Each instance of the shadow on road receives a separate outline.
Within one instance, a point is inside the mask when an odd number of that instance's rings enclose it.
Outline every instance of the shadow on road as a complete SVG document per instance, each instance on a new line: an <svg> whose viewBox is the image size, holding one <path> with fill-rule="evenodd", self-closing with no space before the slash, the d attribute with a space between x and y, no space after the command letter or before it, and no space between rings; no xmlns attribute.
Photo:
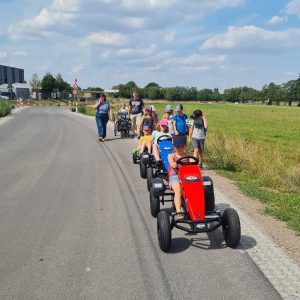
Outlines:
<svg viewBox="0 0 300 300"><path fill-rule="evenodd" d="M239 247L241 248L239 249L246 249L244 250L254 248L257 244L257 243L255 239L251 237L246 235L242 235L241 238Z"/></svg>

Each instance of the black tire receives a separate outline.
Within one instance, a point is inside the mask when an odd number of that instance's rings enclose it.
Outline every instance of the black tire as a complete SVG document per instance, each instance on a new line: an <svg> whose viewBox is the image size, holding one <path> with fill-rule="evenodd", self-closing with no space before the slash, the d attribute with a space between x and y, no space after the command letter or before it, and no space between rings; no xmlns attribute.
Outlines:
<svg viewBox="0 0 300 300"><path fill-rule="evenodd" d="M153 195L153 190L151 186L150 191L150 205L151 215L155 218L156 218L160 210L160 201L159 197L157 197Z"/></svg>
<svg viewBox="0 0 300 300"><path fill-rule="evenodd" d="M140 175L142 178L146 178L147 174L146 175L147 166L142 162L142 158L140 161Z"/></svg>
<svg viewBox="0 0 300 300"><path fill-rule="evenodd" d="M137 152L136 152L132 155L133 161L133 163L136 164L137 162Z"/></svg>
<svg viewBox="0 0 300 300"><path fill-rule="evenodd" d="M169 216L167 212L163 210L159 212L157 220L157 232L159 245L162 251L167 252L169 252L171 245L172 238L171 235L171 228Z"/></svg>
<svg viewBox="0 0 300 300"><path fill-rule="evenodd" d="M210 185L206 185L204 184L205 205L205 211L207 212L211 212L215 211L215 200L213 184L212 179L208 176L203 176L203 184L204 182L208 182L212 183Z"/></svg>
<svg viewBox="0 0 300 300"><path fill-rule="evenodd" d="M236 211L232 208L227 208L224 212L222 216L222 225L224 237L224 239L228 247L235 248L238 246L240 240L241 234L241 230L239 217Z"/></svg>
<svg viewBox="0 0 300 300"><path fill-rule="evenodd" d="M150 190L152 183L153 182L151 182L154 177L153 169L152 167L148 167L146 171L147 183L147 187L148 191Z"/></svg>

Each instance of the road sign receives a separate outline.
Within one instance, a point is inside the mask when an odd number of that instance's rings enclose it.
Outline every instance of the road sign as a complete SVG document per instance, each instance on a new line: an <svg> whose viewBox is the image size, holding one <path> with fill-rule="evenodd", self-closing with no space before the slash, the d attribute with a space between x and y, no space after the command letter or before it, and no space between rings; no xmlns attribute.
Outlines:
<svg viewBox="0 0 300 300"><path fill-rule="evenodd" d="M73 95L76 95L77 93L77 89L74 88L72 91Z"/></svg>

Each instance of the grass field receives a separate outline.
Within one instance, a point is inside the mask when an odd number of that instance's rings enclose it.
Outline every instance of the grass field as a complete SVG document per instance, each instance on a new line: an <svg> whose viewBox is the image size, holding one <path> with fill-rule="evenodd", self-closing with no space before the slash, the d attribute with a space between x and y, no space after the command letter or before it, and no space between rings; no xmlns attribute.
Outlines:
<svg viewBox="0 0 300 300"><path fill-rule="evenodd" d="M215 169L220 173L236 181L243 192L250 196L258 198L266 204L265 212L283 220L299 234L300 228L300 107L275 106L196 103L183 103L185 113L189 116L194 109L200 109L206 114L208 121L208 129L204 156L206 164ZM153 102L159 115L162 116L166 103L159 103ZM88 113L94 115L94 110L88 110Z"/></svg>

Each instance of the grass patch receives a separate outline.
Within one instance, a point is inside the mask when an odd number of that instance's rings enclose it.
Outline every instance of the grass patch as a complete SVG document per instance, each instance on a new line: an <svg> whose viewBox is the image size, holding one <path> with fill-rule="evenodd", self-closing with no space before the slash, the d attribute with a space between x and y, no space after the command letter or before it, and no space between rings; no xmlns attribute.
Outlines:
<svg viewBox="0 0 300 300"><path fill-rule="evenodd" d="M299 236L300 234L300 217L299 219L300 211L300 194L286 194L265 190L249 184L241 183L240 182L239 186L242 192L251 197L254 197L258 199L262 202L266 204L264 212L273 216L276 218L286 222L290 228L294 229Z"/></svg>
<svg viewBox="0 0 300 300"><path fill-rule="evenodd" d="M3 100L0 100L0 117L5 117L7 115L11 112L11 107L9 103Z"/></svg>

